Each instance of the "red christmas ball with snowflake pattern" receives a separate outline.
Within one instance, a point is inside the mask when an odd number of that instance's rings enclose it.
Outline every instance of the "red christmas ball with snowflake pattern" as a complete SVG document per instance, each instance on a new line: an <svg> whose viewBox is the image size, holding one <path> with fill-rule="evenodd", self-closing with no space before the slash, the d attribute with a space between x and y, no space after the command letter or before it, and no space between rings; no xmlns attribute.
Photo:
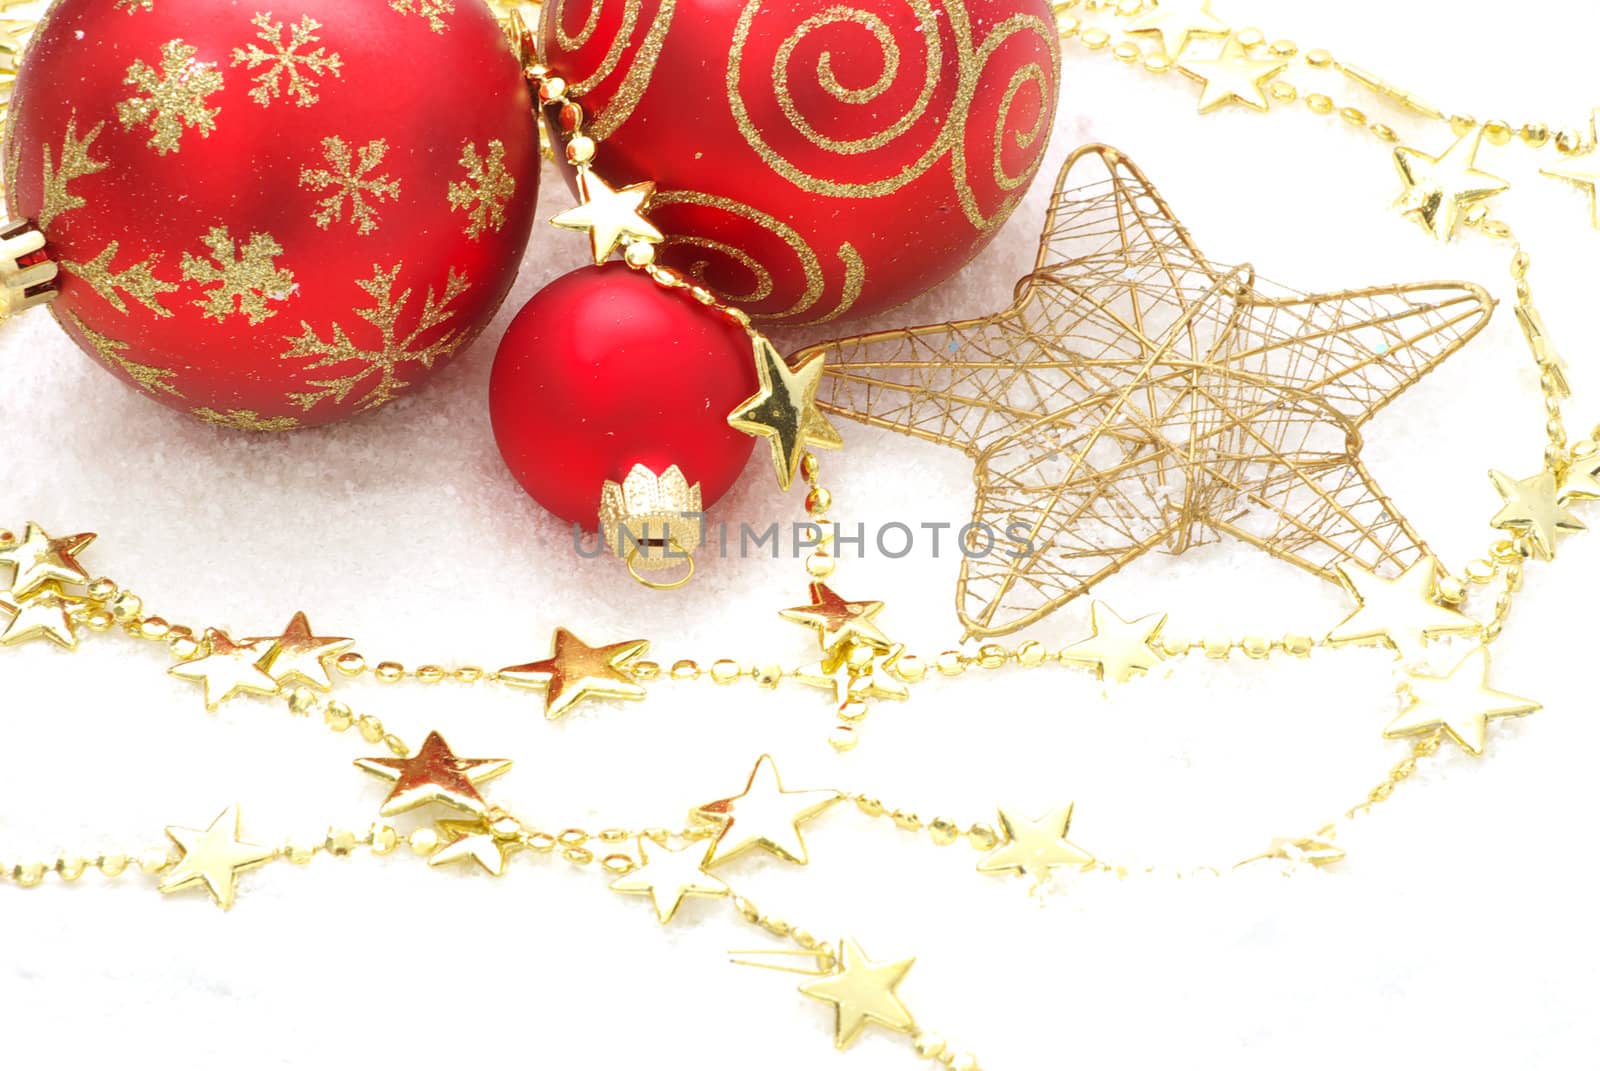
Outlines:
<svg viewBox="0 0 1600 1071"><path fill-rule="evenodd" d="M156 401L223 425L264 431L316 425L383 404L409 391L458 353L484 329L512 283L531 228L541 160L529 93L501 26L477 0L282 0L254 5L203 0L58 0L37 32L16 83L5 155L9 214L37 223L61 272L54 312L70 336L109 370Z"/></svg>

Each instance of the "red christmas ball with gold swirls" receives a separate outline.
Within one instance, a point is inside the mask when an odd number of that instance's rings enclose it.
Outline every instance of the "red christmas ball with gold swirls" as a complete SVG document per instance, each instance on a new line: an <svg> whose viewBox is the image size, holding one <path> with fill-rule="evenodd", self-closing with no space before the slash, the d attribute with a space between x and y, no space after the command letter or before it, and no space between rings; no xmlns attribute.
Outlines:
<svg viewBox="0 0 1600 1071"><path fill-rule="evenodd" d="M614 184L654 180L658 187L650 219L668 235L661 261L697 276L727 300L768 321L799 323L877 312L912 298L952 275L983 247L1017 204L1044 154L1056 104L1059 54L1054 18L1046 0L736 0L545 0L539 38L540 57L577 92L590 116L587 131L601 141L595 167Z"/></svg>
<svg viewBox="0 0 1600 1071"><path fill-rule="evenodd" d="M541 159L529 92L500 25L478 0L275 0L254 5L206 0L57 0L36 34L16 83L5 155L9 213L37 223L61 272L54 312L70 336L108 369L158 402L225 425L266 431L321 424L383 404L415 387L481 333L511 286L531 228Z"/></svg>

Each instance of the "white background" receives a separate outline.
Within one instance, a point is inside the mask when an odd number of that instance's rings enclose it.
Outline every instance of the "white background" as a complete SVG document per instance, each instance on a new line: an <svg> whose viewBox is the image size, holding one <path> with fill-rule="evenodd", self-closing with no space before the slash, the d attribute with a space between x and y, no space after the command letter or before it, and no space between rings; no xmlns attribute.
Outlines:
<svg viewBox="0 0 1600 1071"><path fill-rule="evenodd" d="M1486 760L1451 755L1346 834L1347 864L1282 880L1270 865L1209 882L1069 877L1038 899L1023 882L977 875L969 848L937 848L842 806L809 826L812 866L741 862L726 876L758 903L823 935L854 934L875 958L919 957L901 992L922 1021L1001 1067L1574 1067L1593 1063L1596 1025L1594 607L1600 539L1569 540L1556 567L1537 567L1494 662L1497 685L1544 701L1545 712L1494 732ZM168 1066L475 1066L918 1067L904 1039L874 1031L843 1057L832 1052L830 1009L796 994L794 977L728 966L725 950L762 943L714 901L693 902L664 930L642 900L609 894L599 876L523 857L505 880L437 871L403 853L254 871L226 916L197 895L163 899L139 876L0 890L0 1039L9 1060L159 1058ZM796 564L719 563L680 595L647 594L610 562L572 563L566 533L521 494L497 459L483 402L496 336L527 294L580 262L580 239L544 231L497 326L428 390L376 415L320 432L260 438L209 429L136 397L78 353L40 313L0 334L0 522L102 533L87 559L175 620L261 635L304 608L320 632L356 636L369 657L497 666L540 658L557 623L598 641L650 635L659 657L806 659L806 636L773 614L803 594ZM1201 659L1110 694L1077 673L1007 673L926 686L907 707L878 709L857 752L840 758L826 744L831 710L819 692L662 686L645 705L592 705L551 726L526 692L371 686L348 697L414 741L435 726L463 753L516 759L491 796L545 827L675 824L691 805L738 790L755 756L772 750L791 786L867 791L927 815L991 821L996 803L1035 813L1075 799L1074 840L1107 860L1135 865L1230 863L1353 805L1405 749L1379 737L1393 706L1392 664L1377 652L1342 651L1301 662L1216 665ZM349 761L371 749L265 704L239 702L208 718L192 685L167 677L161 649L98 637L73 656L37 645L0 654L0 860L154 847L165 824L201 826L234 801L255 841L315 838L330 824L363 829L383 790ZM1398 187L1383 146L1301 108L1195 117L1192 86L1067 48L1059 125L1037 189L988 251L959 278L881 324L933 321L996 309L1031 262L1050 177L1069 149L1089 139L1121 146L1153 176L1209 254L1304 290L1432 278L1478 280L1506 299L1505 252L1475 238L1444 248L1386 210ZM1332 49L1454 110L1575 124L1598 102L1590 60L1600 18L1589 3L1297 4L1218 0L1225 17ZM1380 481L1451 566L1481 552L1496 504L1486 470L1535 471L1542 442L1535 374L1504 306L1487 332L1370 426L1367 458ZM1341 592L1240 545L1145 559L1101 593L1126 615L1168 609L1186 634L1324 632L1348 609ZM1593 290L1599 242L1579 193L1535 174L1531 152L1486 149L1483 165L1518 181L1501 209L1526 237L1550 328L1573 363L1575 428L1600 419ZM841 520L961 520L970 508L969 472L959 455L845 426L849 450L827 462ZM952 643L954 559L847 565L839 588L890 602L884 624L919 651ZM760 456L721 514L732 521L791 516ZM1081 636L1088 606L1074 604L1032 634L1055 645ZM565 188L547 173L541 216L567 204ZM1419 146L1438 153L1449 139L1433 128Z"/></svg>

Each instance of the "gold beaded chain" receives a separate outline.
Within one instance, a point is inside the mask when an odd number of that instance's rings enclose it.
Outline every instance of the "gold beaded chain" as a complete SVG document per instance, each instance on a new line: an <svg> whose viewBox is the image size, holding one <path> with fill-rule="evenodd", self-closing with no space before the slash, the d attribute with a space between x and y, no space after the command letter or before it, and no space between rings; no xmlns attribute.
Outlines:
<svg viewBox="0 0 1600 1071"><path fill-rule="evenodd" d="M578 95L536 57L528 29L513 17L511 30L556 136L550 144L578 170L583 200L556 224L588 232L597 263L620 248L627 265L740 325L751 337L764 391L743 408L745 429L770 441L781 487L803 481L805 513L822 542L806 561L811 601L781 614L817 635L819 660L802 666L734 659L651 661L645 639L593 646L558 628L549 657L501 669L368 659L350 638L319 636L300 613L277 635L233 638L221 630L173 624L115 581L91 575L78 560L95 535L53 536L36 524L0 533L0 563L14 574L0 596L0 648L41 640L72 651L86 635L114 633L166 647L173 676L202 686L208 710L240 697L282 702L293 717L314 718L385 753L355 764L393 787L375 823L335 826L319 836L260 846L243 840L239 808L229 806L206 828L168 827L168 846L27 860L0 857L0 877L30 888L52 874L69 883L95 868L105 877L148 876L163 894L203 887L224 909L234 904L238 874L257 866L408 851L434 868L463 862L500 877L514 857L551 858L601 874L622 895L649 896L660 922L671 923L689 898L724 899L742 921L788 946L736 954L736 961L809 975L800 992L834 1007L836 1045L844 1049L869 1025L906 1034L918 1055L958 1071L977 1071L979 1060L919 1025L896 991L913 961L873 962L853 938L827 941L765 912L716 874L718 865L745 852L765 853L802 866L808 858L801 827L840 802L941 847L968 844L982 873L1028 877L1035 891L1071 872L1199 879L1266 860L1321 867L1343 859L1339 830L1385 801L1449 740L1481 755L1492 721L1534 713L1539 704L1490 688L1489 646L1502 634L1530 562L1554 559L1558 537L1584 527L1568 507L1600 496L1600 427L1571 443L1563 407L1571 393L1526 281L1531 261L1509 226L1489 215L1482 190L1446 190L1411 212L1432 230L1441 226L1438 206L1449 204L1447 236L1459 225L1510 245L1521 328L1539 368L1547 442L1542 473L1525 481L1494 475L1507 506L1490 523L1502 533L1456 576L1428 557L1395 580L1349 567L1342 572L1356 609L1330 631L1190 639L1159 613L1129 620L1096 602L1089 636L1055 649L1040 642L967 644L932 655L911 654L877 625L881 601L843 599L829 585L838 563L825 537L833 504L814 449L837 444L815 405L817 367L789 368L744 315L692 280L654 262L659 233L648 221L649 183L614 190L592 171L595 149ZM1193 867L1127 866L1101 860L1068 840L1072 803L1034 819L1000 808L994 824L921 814L864 792L785 788L769 755L757 761L742 792L690 809L687 822L592 831L528 821L485 799L478 786L510 768L510 760L458 758L436 732L415 748L373 714L359 714L332 693L369 674L379 685L495 685L542 690L544 715L554 720L591 699L641 700L652 687L699 681L776 690L787 681L833 693L835 748L849 750L872 703L907 700L913 688L934 679L1010 670L1078 669L1114 686L1188 658L1300 658L1350 644L1385 646L1406 662L1400 712L1384 731L1411 748L1362 798L1312 834L1273 840L1264 851L1235 864ZM1185 7L1134 0L1067 0L1056 5L1063 36L1158 74L1177 70L1202 83L1202 109L1303 101L1314 114L1337 114L1389 144L1399 143L1393 128L1321 93L1306 93L1282 77L1298 60L1307 71L1332 71L1413 115L1449 124L1456 136L1499 145L1513 140L1577 157L1597 150L1593 134L1451 116L1330 53L1226 26L1202 4ZM1466 640L1469 652L1446 674L1417 665L1446 636ZM456 815L403 829L386 819L439 805ZM1222 37L1216 58L1189 55L1190 37ZM1400 164L1409 184L1422 185L1416 150Z"/></svg>

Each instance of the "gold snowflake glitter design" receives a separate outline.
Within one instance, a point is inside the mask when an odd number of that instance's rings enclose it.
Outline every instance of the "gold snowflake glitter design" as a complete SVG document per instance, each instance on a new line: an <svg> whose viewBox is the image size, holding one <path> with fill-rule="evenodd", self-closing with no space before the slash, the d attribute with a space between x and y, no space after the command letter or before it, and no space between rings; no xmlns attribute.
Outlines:
<svg viewBox="0 0 1600 1071"><path fill-rule="evenodd" d="M165 318L174 314L162 304L161 295L179 290L178 285L160 279L154 274L153 265L161 258L157 255L118 271L111 270L119 251L119 242L113 240L93 259L86 264L64 259L61 264L62 269L84 280L106 301L120 313L128 314L128 306L118 291L122 291L159 317Z"/></svg>
<svg viewBox="0 0 1600 1071"><path fill-rule="evenodd" d="M392 9L403 14L417 14L427 19L433 33L443 33L449 28L443 17L455 12L454 0L390 0Z"/></svg>
<svg viewBox="0 0 1600 1071"><path fill-rule="evenodd" d="M221 109L206 107L206 98L223 89L223 77L214 64L195 60L198 50L175 38L162 47L162 67L159 72L142 60L136 60L128 70L123 84L135 87L140 93L118 104L118 113L124 129L129 130L149 122L152 131L148 145L162 155L179 151L181 138L186 128L193 127L205 138L215 129L215 118Z"/></svg>
<svg viewBox="0 0 1600 1071"><path fill-rule="evenodd" d="M490 141L487 156L481 156L470 140L464 144L459 163L469 174L466 180L451 183L448 189L448 198L452 211L462 210L468 212L470 218L464 232L469 239L477 239L487 230L499 231L505 224L505 207L515 193L516 182L504 165L506 151L503 143L498 139Z"/></svg>
<svg viewBox="0 0 1600 1071"><path fill-rule="evenodd" d="M292 416L285 416L265 418L260 416L257 411L250 409L220 411L207 407L200 407L191 411L192 415L205 422L220 427L251 432L278 432L296 429L301 426L300 420Z"/></svg>
<svg viewBox="0 0 1600 1071"><path fill-rule="evenodd" d="M236 312L245 316L253 326L277 314L266 304L270 300L284 300L295 286L293 272L275 266L274 259L283 254L283 249L269 233L254 233L242 248L238 248L226 226L216 226L208 234L204 242L210 251L210 260L185 252L182 263L183 279L205 285L216 284L206 297L194 303L204 310L203 316L220 322Z"/></svg>
<svg viewBox="0 0 1600 1071"><path fill-rule="evenodd" d="M257 13L251 21L258 29L257 38L268 47L252 42L246 47L233 49L232 66L246 65L252 71L265 64L267 68L253 74L255 85L249 96L264 108L281 96L293 97L299 107L309 107L318 101L319 77L330 74L337 78L342 77L342 61L338 53L329 53L323 46L303 53L300 49L321 40L316 32L323 25L311 16L303 16L298 24L290 28L288 41L283 39L285 24L272 22L271 13Z"/></svg>
<svg viewBox="0 0 1600 1071"><path fill-rule="evenodd" d="M328 398L342 403L360 383L377 374L378 382L360 399L358 410L369 410L389 402L410 384L398 376L399 365L412 362L430 369L436 360L451 353L460 342L460 329L441 332L425 343L422 338L437 331L457 314L450 307L471 285L455 267L450 269L442 295L428 289L420 316L408 332L402 333L398 323L412 301L413 291L408 288L395 297L394 286L403 265L397 264L387 272L375 267L373 278L357 283L375 302L372 308L356 310L356 315L378 331L381 341L377 348L365 349L353 342L342 326L334 325L332 340L324 343L311 325L302 321L302 333L281 356L285 359L318 358L306 368L308 372L354 362L361 367L342 377L309 382L314 391L290 396L292 402L308 410Z"/></svg>
<svg viewBox="0 0 1600 1071"><path fill-rule="evenodd" d="M103 131L105 123L98 123L82 140L77 137L77 117L75 111L69 118L58 160L53 163L49 146L44 145L42 170L43 184L42 204L36 221L42 232L59 216L87 205L85 199L70 192L67 185L74 180L98 173L109 167L109 161L94 159L90 151L92 144Z"/></svg>
<svg viewBox="0 0 1600 1071"><path fill-rule="evenodd" d="M324 153L329 166L321 168L303 168L300 175L300 186L318 192L332 190L318 202L312 219L325 231L342 220L347 200L350 208L350 222L356 226L358 235L365 236L378 229L381 221L374 202L399 199L400 181L386 174L370 175L371 171L381 164L389 148L383 139L371 140L353 156L350 145L335 135L323 140Z"/></svg>
<svg viewBox="0 0 1600 1071"><path fill-rule="evenodd" d="M183 394L167 382L176 372L140 364L123 356L129 345L92 330L70 311L62 310L62 315L87 341L97 357L108 366L121 371L149 394L164 393L181 398Z"/></svg>

